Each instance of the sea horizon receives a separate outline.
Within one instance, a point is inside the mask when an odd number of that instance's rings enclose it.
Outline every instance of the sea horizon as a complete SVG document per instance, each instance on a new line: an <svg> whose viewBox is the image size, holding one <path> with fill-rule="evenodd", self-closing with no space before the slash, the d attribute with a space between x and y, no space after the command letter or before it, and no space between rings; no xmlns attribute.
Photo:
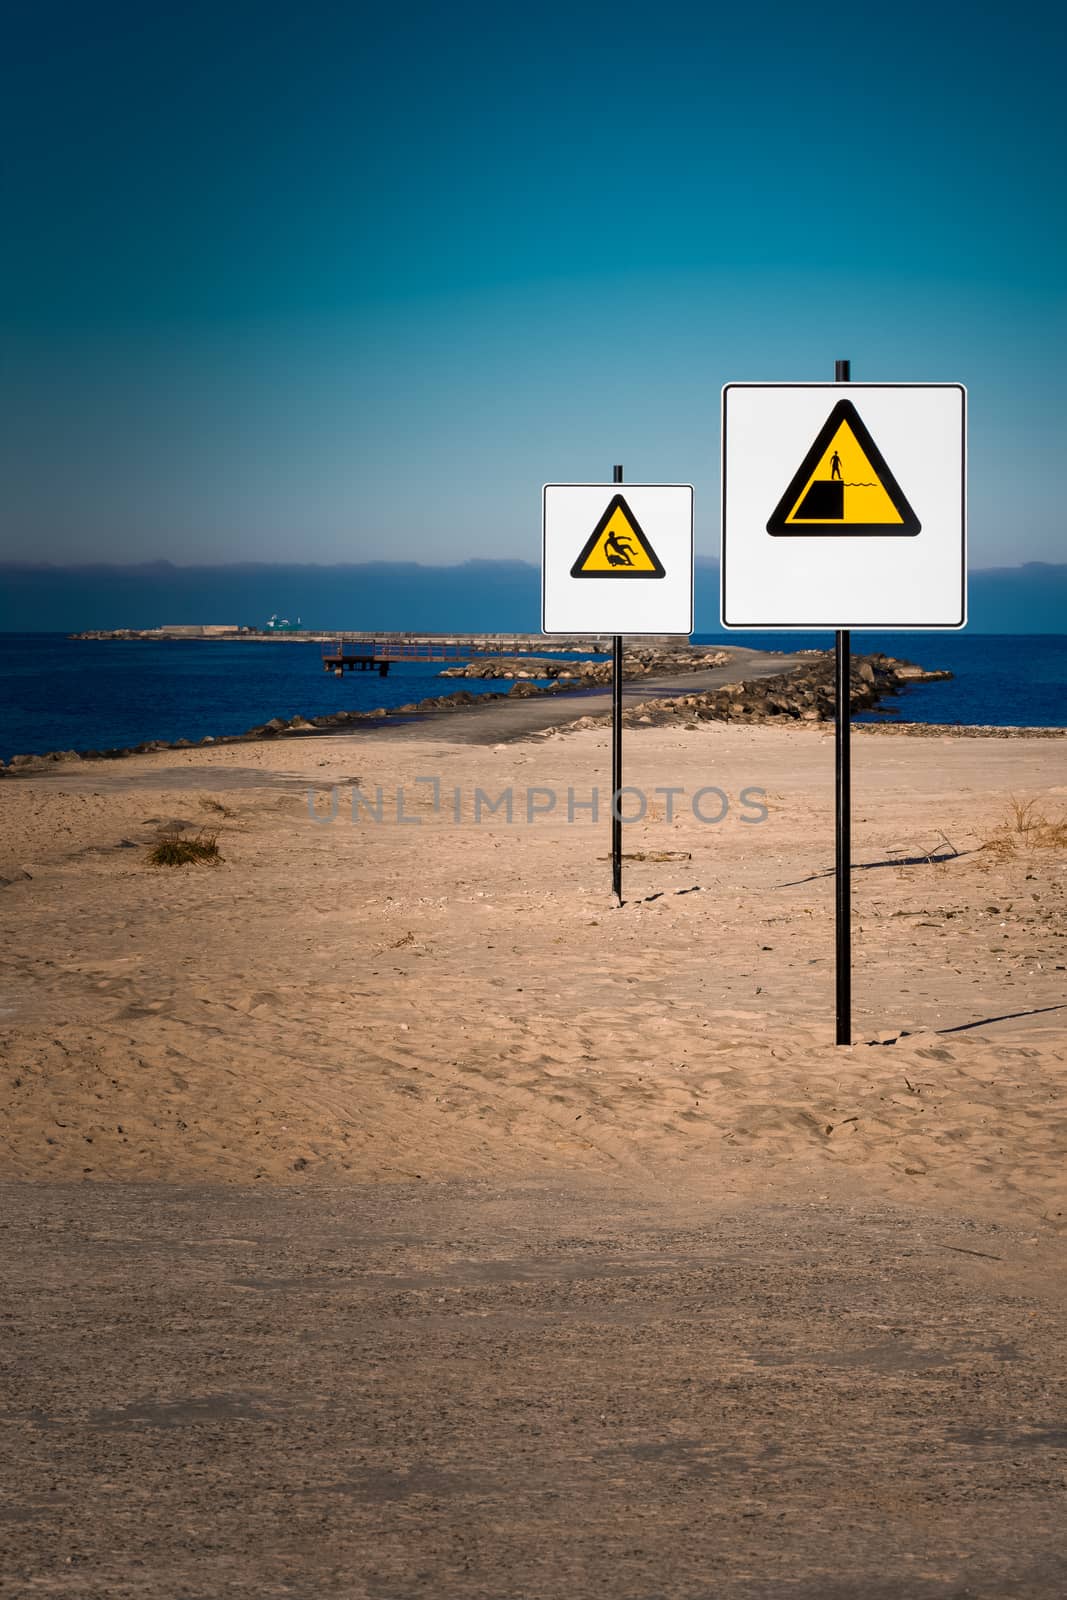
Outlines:
<svg viewBox="0 0 1067 1600"><path fill-rule="evenodd" d="M474 559L448 564L398 560L331 563L236 562L180 566L168 561L66 564L0 562L0 632L68 632L190 624L263 627L272 614L319 628L431 632L539 632L541 616L541 566L524 559ZM1031 561L1012 566L972 568L969 577L968 631L988 634L1059 633L1067 620L1067 564ZM694 565L694 615L698 622L720 618L720 565L715 558L698 554Z"/></svg>

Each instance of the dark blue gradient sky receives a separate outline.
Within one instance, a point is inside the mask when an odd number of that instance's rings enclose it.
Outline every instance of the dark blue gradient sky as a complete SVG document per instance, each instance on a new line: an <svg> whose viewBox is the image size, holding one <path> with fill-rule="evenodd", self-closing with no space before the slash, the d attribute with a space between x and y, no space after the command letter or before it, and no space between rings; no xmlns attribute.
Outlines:
<svg viewBox="0 0 1067 1600"><path fill-rule="evenodd" d="M1058 12L966 6L586 6L255 4L9 6L2 66L5 247L0 265L4 381L2 557L32 560L453 560L490 555L538 560L541 481L606 477L620 459L631 477L695 482L700 553L717 549L718 391L726 380L831 378L835 356L850 356L857 380L963 380L971 392L972 554L977 566L1062 557L1064 25Z"/></svg>

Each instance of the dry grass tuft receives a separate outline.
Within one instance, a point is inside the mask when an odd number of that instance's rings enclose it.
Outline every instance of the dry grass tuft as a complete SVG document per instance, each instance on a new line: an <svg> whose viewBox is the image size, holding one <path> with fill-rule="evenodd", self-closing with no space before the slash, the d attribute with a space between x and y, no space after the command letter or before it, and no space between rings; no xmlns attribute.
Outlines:
<svg viewBox="0 0 1067 1600"><path fill-rule="evenodd" d="M980 848L1004 859L1023 851L1038 849L1067 850L1067 816L1051 818L1038 808L1039 802L1036 797L1025 801L1013 796L1010 800L1007 814L990 837L981 844Z"/></svg>
<svg viewBox="0 0 1067 1600"><path fill-rule="evenodd" d="M154 866L181 866L187 864L219 864L223 859L218 848L217 835L200 833L190 839L175 831L166 835L157 841L148 851L148 863Z"/></svg>
<svg viewBox="0 0 1067 1600"><path fill-rule="evenodd" d="M232 818L236 815L232 809L216 799L208 795L201 795L198 802L201 809L220 815L225 818Z"/></svg>

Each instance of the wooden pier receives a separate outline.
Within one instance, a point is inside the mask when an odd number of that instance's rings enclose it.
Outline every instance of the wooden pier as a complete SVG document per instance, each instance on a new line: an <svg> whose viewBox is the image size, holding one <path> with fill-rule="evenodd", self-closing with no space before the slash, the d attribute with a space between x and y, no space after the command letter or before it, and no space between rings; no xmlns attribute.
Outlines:
<svg viewBox="0 0 1067 1600"><path fill-rule="evenodd" d="M501 649L473 648L456 643L430 642L414 643L402 640L384 638L375 641L335 640L322 645L323 670L341 678L346 671L377 671L384 679L392 662L408 662L458 664L481 657L499 656Z"/></svg>

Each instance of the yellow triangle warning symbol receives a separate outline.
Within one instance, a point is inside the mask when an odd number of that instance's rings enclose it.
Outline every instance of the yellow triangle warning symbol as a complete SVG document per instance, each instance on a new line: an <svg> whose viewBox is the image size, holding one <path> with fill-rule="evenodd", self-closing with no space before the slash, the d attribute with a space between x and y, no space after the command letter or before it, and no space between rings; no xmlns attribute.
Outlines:
<svg viewBox="0 0 1067 1600"><path fill-rule="evenodd" d="M616 494L608 505L571 569L571 578L663 578L665 570L633 512L621 494Z"/></svg>
<svg viewBox="0 0 1067 1600"><path fill-rule="evenodd" d="M766 525L771 535L915 535L922 527L855 406L844 399L835 405Z"/></svg>

